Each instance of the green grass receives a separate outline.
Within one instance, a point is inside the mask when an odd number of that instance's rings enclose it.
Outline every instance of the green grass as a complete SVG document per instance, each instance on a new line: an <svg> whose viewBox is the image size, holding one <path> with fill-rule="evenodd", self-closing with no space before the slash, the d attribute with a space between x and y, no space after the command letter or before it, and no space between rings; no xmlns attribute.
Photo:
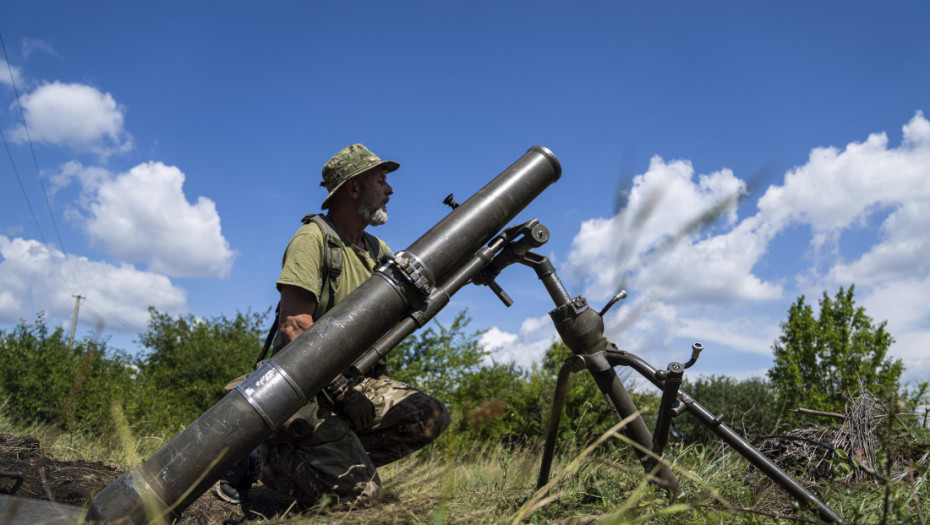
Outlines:
<svg viewBox="0 0 930 525"><path fill-rule="evenodd" d="M599 447L586 454L577 448L559 457L553 466L553 481L544 493L534 491L541 453L534 449L509 450L498 445L466 443L453 450L435 450L382 468L385 485L385 500L372 509L320 512L292 518L285 523L399 523L422 524L455 523L541 523L776 524L821 523L815 510L801 507L791 496L730 449L719 444L672 446L667 455L686 495L672 503L645 481L629 450L622 447ZM925 516L930 504L926 483L928 471L926 464L914 473L915 481L903 480L891 483L889 503L885 506L885 484L873 479L855 482L807 481L803 484L852 524L905 524L922 523L917 511L918 503Z"/></svg>
<svg viewBox="0 0 930 525"><path fill-rule="evenodd" d="M585 447L570 443L560 443L560 453L553 462L551 482L541 493L535 490L542 447L511 449L495 443L481 443L452 436L443 447L433 447L380 469L385 484L382 501L373 507L358 509L321 508L269 518L268 523L306 524L313 523L388 523L419 524L470 523L540 523L775 524L820 523L816 512L802 507L780 487L723 444L671 445L665 454L686 495L673 502L643 480L642 473L628 446L616 434L606 434L599 445ZM930 510L930 491L927 484L928 464L922 464L904 478L886 483L874 477L848 482L799 480L851 524L925 524ZM37 436L52 458L103 461L127 468L161 448L169 440L164 437L133 437L105 437L59 432L49 425L19 425L0 415L0 431ZM217 516L218 524L227 516Z"/></svg>

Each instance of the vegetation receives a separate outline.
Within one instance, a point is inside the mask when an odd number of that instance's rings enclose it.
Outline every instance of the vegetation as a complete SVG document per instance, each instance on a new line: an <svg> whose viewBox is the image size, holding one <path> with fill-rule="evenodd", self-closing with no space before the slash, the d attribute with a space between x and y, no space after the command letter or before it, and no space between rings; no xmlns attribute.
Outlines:
<svg viewBox="0 0 930 525"><path fill-rule="evenodd" d="M571 352L560 342L552 342L542 362L527 370L490 360L463 311L448 327L437 322L407 339L388 356L394 377L422 388L446 402L454 423L432 447L382 470L387 492L385 502L372 509L347 512L321 509L287 522L393 522L398 523L603 521L609 523L786 523L798 519L816 522L816 513L800 510L790 497L686 414L676 419L666 456L689 497L672 505L645 483L623 435L615 433L617 420L588 374L573 375L559 429L559 446L550 486L535 494L536 476L558 371ZM138 339L146 350L134 358L88 336L69 349L63 329L48 329L43 316L0 333L0 430L37 435L53 456L75 457L132 465L154 452L223 396L226 382L251 370L263 339L269 313L198 319L191 316L173 317L152 309L148 328ZM863 422L871 431L868 450L838 438L817 456L782 454L794 463L785 466L842 515L858 523L917 523L930 506L924 486L927 476L928 431L907 423L906 413L927 400L928 382L909 392L897 388L902 364L886 356L893 338L853 303L853 288L822 299L818 319L801 296L792 306L774 347L776 360L768 378L739 381L721 375L687 380L682 388L749 438L790 431L785 424L797 406L843 412L852 396L863 395L862 386L875 385L875 414ZM629 390L651 428L658 402L658 395ZM842 429L829 430L849 436L854 418L849 414ZM796 441L817 441L806 434Z"/></svg>
<svg viewBox="0 0 930 525"><path fill-rule="evenodd" d="M775 432L786 408L777 398L772 384L761 378L751 378L739 381L727 376L716 375L692 380L685 378L682 388L715 415L722 415L724 422L749 438ZM681 440L686 443L697 441L706 443L716 439L714 434L692 417L683 416L675 419L675 429Z"/></svg>
<svg viewBox="0 0 930 525"><path fill-rule="evenodd" d="M49 330L41 314L32 326L22 322L8 332L0 331L0 402L5 403L4 414L29 423L55 423L65 429L76 429L99 433L114 433L113 404L124 414L129 425L143 433L159 434L183 429L224 395L223 387L229 380L250 370L258 352L264 316L256 314L238 314L231 320L224 316L199 320L190 315L173 318L152 309L148 329L139 338L147 351L133 358L89 336L68 348L67 337L62 328Z"/></svg>
<svg viewBox="0 0 930 525"><path fill-rule="evenodd" d="M843 410L846 400L844 396L865 388L880 389L889 394L898 391L898 381L903 370L902 361L892 359L886 354L894 339L885 329L887 321L875 325L862 307L856 307L854 299L854 285L847 290L840 289L832 300L824 291L819 314L815 319L812 307L806 303L803 295L789 308L788 320L781 325L782 333L773 346L775 362L768 374L774 386L776 395L783 405L792 408L802 407L827 411Z"/></svg>
<svg viewBox="0 0 930 525"><path fill-rule="evenodd" d="M140 335L139 341L147 350L135 363L138 371L136 387L142 396L126 396L125 401L129 407L130 417L147 428L182 430L225 395L224 386L231 380L251 371L263 343L267 314L239 313L231 319L222 316L206 319L198 319L191 315L174 318L150 308L150 319L146 332Z"/></svg>
<svg viewBox="0 0 930 525"><path fill-rule="evenodd" d="M111 431L110 400L124 398L133 377L131 361L125 354L107 347L106 341L93 341L89 338L75 342L74 348L69 348L68 339L61 328L50 331L45 322L44 316L40 314L34 325L29 326L22 322L7 333L0 330L0 399L4 406L4 415L27 422L57 423L65 428L76 427Z"/></svg>
<svg viewBox="0 0 930 525"><path fill-rule="evenodd" d="M538 449L518 448L491 442L457 440L380 468L385 483L383 501L370 508L349 509L331 508L293 509L285 502L277 513L267 514L265 522L252 515L256 523L318 524L559 523L604 523L775 524L820 523L815 511L800 508L791 497L732 450L717 444L674 444L666 454L687 496L672 504L644 481L634 461L618 447L603 447L623 438L609 433L604 444L586 452L577 447L565 447L553 465L553 481L539 494L535 489L540 453ZM862 481L833 478L801 480L851 524L926 524L930 496L921 485L930 473L927 465L917 466L910 477L882 482L873 477ZM100 460L125 468L137 463L121 444L85 434L59 434L49 425L23 426L0 414L0 432L36 435L48 451L49 459ZM212 515L194 514L195 506L185 512L180 523L221 523L228 519L242 520L242 508L215 503ZM141 450L158 449L165 441L139 438L132 445ZM255 488L256 494L264 494L261 487Z"/></svg>

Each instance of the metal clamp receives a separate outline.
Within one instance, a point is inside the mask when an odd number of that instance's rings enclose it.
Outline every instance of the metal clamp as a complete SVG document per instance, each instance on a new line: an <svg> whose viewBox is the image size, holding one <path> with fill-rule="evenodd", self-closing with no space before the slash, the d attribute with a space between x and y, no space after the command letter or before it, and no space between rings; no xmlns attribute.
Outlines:
<svg viewBox="0 0 930 525"><path fill-rule="evenodd" d="M401 270L400 274L411 284L425 297L429 296L433 288L433 277L429 271L415 255L402 251L392 256L388 255L383 256L390 262L394 264Z"/></svg>
<svg viewBox="0 0 930 525"><path fill-rule="evenodd" d="M275 362L268 360L258 369L247 377L240 385L236 386L234 390L240 393L273 432L279 424L291 415L287 411L288 406L307 404L308 399L293 379Z"/></svg>

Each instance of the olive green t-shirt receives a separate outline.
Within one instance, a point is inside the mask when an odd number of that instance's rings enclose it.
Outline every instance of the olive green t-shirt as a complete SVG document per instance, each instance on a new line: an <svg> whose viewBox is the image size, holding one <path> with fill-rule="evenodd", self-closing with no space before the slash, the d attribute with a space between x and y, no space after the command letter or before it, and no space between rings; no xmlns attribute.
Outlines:
<svg viewBox="0 0 930 525"><path fill-rule="evenodd" d="M299 228L290 241L282 260L282 271L277 282L278 290L282 284L297 286L313 293L319 303L322 290L325 252L327 248L324 234L320 226L311 221ZM366 245L366 250L360 249L339 234L335 241L341 246L343 254L343 265L341 273L331 284L334 294L332 302L327 306L327 310L342 301L345 297L369 278L379 264L372 252L377 253L376 247ZM387 245L378 238L382 253L391 253Z"/></svg>

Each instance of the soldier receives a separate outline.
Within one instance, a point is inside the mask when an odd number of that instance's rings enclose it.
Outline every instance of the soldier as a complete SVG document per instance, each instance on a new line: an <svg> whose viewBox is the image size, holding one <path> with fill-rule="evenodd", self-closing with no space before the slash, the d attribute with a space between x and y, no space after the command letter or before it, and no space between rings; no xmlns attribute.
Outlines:
<svg viewBox="0 0 930 525"><path fill-rule="evenodd" d="M376 468L403 457L433 441L450 424L447 410L440 401L405 384L390 380L385 362L378 365L364 378L349 380L341 374L257 449L257 465L263 484L304 504L313 505L326 493L341 502L366 503L378 497L382 484ZM285 252L277 285L280 295L278 331L273 346L276 352L311 326L317 319L371 276L382 253L390 252L385 242L364 231L366 227L384 224L387 220L386 206L393 191L385 177L400 166L397 162L383 161L359 143L342 149L323 166L321 185L329 191L321 206L327 215L306 215ZM245 496L252 479L244 462L217 484L217 494L225 500L238 504Z"/></svg>

